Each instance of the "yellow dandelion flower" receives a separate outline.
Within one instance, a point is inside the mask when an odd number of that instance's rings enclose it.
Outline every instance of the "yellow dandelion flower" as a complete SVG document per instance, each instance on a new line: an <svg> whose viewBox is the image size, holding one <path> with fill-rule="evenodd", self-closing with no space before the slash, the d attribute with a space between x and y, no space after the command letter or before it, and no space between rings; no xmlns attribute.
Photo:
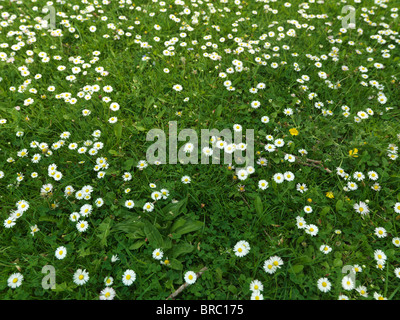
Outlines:
<svg viewBox="0 0 400 320"><path fill-rule="evenodd" d="M330 191L326 193L326 197L331 198L331 199L334 198L334 194Z"/></svg>
<svg viewBox="0 0 400 320"><path fill-rule="evenodd" d="M296 136L300 133L299 132L296 128L293 128L289 129L289 131L292 136Z"/></svg>

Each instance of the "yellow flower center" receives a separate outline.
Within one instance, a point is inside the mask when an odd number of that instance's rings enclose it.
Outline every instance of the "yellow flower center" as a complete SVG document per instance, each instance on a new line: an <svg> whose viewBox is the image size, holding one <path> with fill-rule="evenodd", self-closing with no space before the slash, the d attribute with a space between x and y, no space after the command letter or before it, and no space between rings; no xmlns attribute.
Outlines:
<svg viewBox="0 0 400 320"><path fill-rule="evenodd" d="M79 277L79 280L81 280L85 277L82 275L83 274L79 275L78 279Z"/></svg>

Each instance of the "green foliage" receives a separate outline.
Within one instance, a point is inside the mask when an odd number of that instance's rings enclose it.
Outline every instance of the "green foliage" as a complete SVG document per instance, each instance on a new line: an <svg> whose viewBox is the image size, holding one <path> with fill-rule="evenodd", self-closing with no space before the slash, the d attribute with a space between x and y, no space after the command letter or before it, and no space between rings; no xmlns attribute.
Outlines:
<svg viewBox="0 0 400 320"><path fill-rule="evenodd" d="M0 212L4 226L0 243L0 293L2 299L74 299L91 300L98 299L106 277L113 277L116 299L165 299L185 282L185 272L208 269L176 299L251 299L250 283L257 278L263 285L263 299L337 299L342 294L352 299L374 299L375 292L389 299L399 299L399 246L393 241L399 236L400 214L394 204L400 202L400 169L397 149L400 137L399 88L399 18L393 2L382 5L366 0L357 9L357 29L342 30L340 5L333 1L291 1L291 7L281 1L239 1L185 1L184 7L174 2L138 1L135 5L124 1L55 2L56 20L62 36L41 27L37 21L47 1L0 1ZM150 129L162 129L170 139L170 121L178 121L178 131L190 127L200 135L202 129L232 129L234 124L241 124L243 143L250 128L254 132L255 170L244 180L238 180L236 163L185 165L181 163L139 166L152 142L145 138ZM364 298L355 290L347 291L342 287L343 267L357 265L363 269L356 276L356 286L366 286L369 296ZM15 210L20 199L29 202L29 209L8 229L6 221ZM44 265L55 267L56 289L42 288ZM279 257L283 262L275 273L267 274L263 265L272 257ZM77 286L72 277L78 269L87 270L90 278L86 284ZM14 289L8 285L9 276L18 272L24 276L21 286ZM123 285L122 276L127 269L136 271L136 280L129 286ZM388 258L383 270L379 269L373 253L381 249ZM299 216L319 230L314 236L298 225ZM327 277L333 287L325 294L318 289L317 280ZM251 250L240 258L234 246L244 239ZM294 180L280 183L274 179L274 174L290 172L295 176ZM88 199L78 197L77 192L88 185L94 188ZM370 211L363 216L353 208L362 201ZM269 153L265 145L275 143L282 138L284 145ZM48 169L55 163L63 178L56 180ZM54 253L61 245L67 249L66 258L58 259ZM87 221L88 229L82 232L77 231L81 220ZM380 227L386 230L388 236L380 238L375 230ZM91 204L91 214L81 214L82 206ZM152 193L163 189L168 191L155 200ZM157 249L164 253L160 261L152 256ZM295 163L285 160L285 154L297 156ZM264 191L257 183L265 179L269 186ZM48 183L54 187L50 193L41 190ZM376 181L367 175L372 170L380 177ZM185 185L180 179L187 174L192 180ZM72 221L71 213L81 213L78 221ZM366 177L358 181L354 175L361 171ZM175 84L183 85L182 92L172 89ZM349 191L349 182L356 182L357 187ZM304 206L312 206L312 212L306 214ZM329 246L333 251L323 252L322 246ZM40 155L40 162L32 161L35 154ZM378 101L382 94L388 99L383 103ZM129 200L135 203L130 209L125 203ZM70 194L65 194L68 186L74 187ZM252 107L253 101L259 101L259 108ZM154 210L144 209L150 202ZM35 224L39 231L30 234ZM93 151L96 142L103 145ZM292 28L296 36L287 35ZM125 180L126 171L133 176Z"/></svg>

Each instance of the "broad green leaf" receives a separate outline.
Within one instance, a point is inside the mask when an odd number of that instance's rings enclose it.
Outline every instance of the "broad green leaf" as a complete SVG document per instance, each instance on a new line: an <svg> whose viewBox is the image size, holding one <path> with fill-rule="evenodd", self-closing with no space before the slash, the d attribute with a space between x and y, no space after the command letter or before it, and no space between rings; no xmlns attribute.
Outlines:
<svg viewBox="0 0 400 320"><path fill-rule="evenodd" d="M164 114L166 110L167 109L163 109L163 111L162 109L160 113L159 111L159 115L158 113L157 118L161 119Z"/></svg>
<svg viewBox="0 0 400 320"><path fill-rule="evenodd" d="M199 230L200 229L203 227L203 222L199 221L187 220L185 224L182 226L176 229L175 232L176 233L180 235L182 235Z"/></svg>
<svg viewBox="0 0 400 320"><path fill-rule="evenodd" d="M107 217L99 226L97 229L98 233L97 231L96 235L100 240L100 244L103 248L103 246L107 246L107 238L110 233L112 221L110 217Z"/></svg>
<svg viewBox="0 0 400 320"><path fill-rule="evenodd" d="M172 258L176 258L183 254L189 253L193 251L194 250L194 246L188 243L184 243L177 245L173 247L172 254Z"/></svg>
<svg viewBox="0 0 400 320"><path fill-rule="evenodd" d="M296 241L296 243L297 245L301 243L305 238L303 235L299 237L298 237Z"/></svg>
<svg viewBox="0 0 400 320"><path fill-rule="evenodd" d="M343 202L342 200L338 200L336 204L336 211L340 211L343 207Z"/></svg>
<svg viewBox="0 0 400 320"><path fill-rule="evenodd" d="M40 218L39 216L39 221L44 221L51 222L55 223L59 221L59 220L53 217L49 216L41 216Z"/></svg>
<svg viewBox="0 0 400 320"><path fill-rule="evenodd" d="M135 128L139 131L146 131L146 128L142 126L138 125L139 126L134 125Z"/></svg>
<svg viewBox="0 0 400 320"><path fill-rule="evenodd" d="M56 283L55 288L56 289L50 289L54 292L61 292L66 291L73 292L76 287L77 287L73 282L69 282L69 284L66 282L64 282L60 284Z"/></svg>
<svg viewBox="0 0 400 320"><path fill-rule="evenodd" d="M92 254L94 253L90 252L90 248L82 248L78 250L79 256L80 257L84 257Z"/></svg>
<svg viewBox="0 0 400 320"><path fill-rule="evenodd" d="M304 268L304 266L302 265L296 265L292 266L289 270L289 272L294 273L300 273Z"/></svg>
<svg viewBox="0 0 400 320"><path fill-rule="evenodd" d="M168 250L166 249L171 249L172 247L172 239L169 237L164 237L163 248L163 249Z"/></svg>
<svg viewBox="0 0 400 320"><path fill-rule="evenodd" d="M215 111L215 114L217 118L220 117L220 116L222 112L222 105L218 105L218 106Z"/></svg>
<svg viewBox="0 0 400 320"><path fill-rule="evenodd" d="M182 270L183 268L183 267L182 263L178 260L174 258L171 258L170 260L169 258L170 264L171 269L176 270Z"/></svg>
<svg viewBox="0 0 400 320"><path fill-rule="evenodd" d="M223 273L224 272L220 269L222 268L216 268L215 272L216 274L215 273L216 279L214 279L218 282L221 282Z"/></svg>
<svg viewBox="0 0 400 320"><path fill-rule="evenodd" d="M112 155L117 156L120 154L116 151L114 150L110 150L108 152Z"/></svg>
<svg viewBox="0 0 400 320"><path fill-rule="evenodd" d="M343 265L343 261L340 259L338 258L333 261L333 266L336 267L341 267Z"/></svg>
<svg viewBox="0 0 400 320"><path fill-rule="evenodd" d="M325 262L321 262L321 265L327 269L325 270L330 270L330 266L328 262L324 261Z"/></svg>
<svg viewBox="0 0 400 320"><path fill-rule="evenodd" d="M128 171L133 167L134 163L134 159L129 159L125 161L123 167L124 170L128 170Z"/></svg>
<svg viewBox="0 0 400 320"><path fill-rule="evenodd" d="M109 202L109 204L112 204L116 198L116 194L115 193L110 191L111 192L107 192L107 194L105 196L105 200Z"/></svg>
<svg viewBox="0 0 400 320"><path fill-rule="evenodd" d="M186 211L187 200L189 199L185 198L175 203L171 203L166 206L162 209L162 211L164 215L166 220L171 220L175 218L182 213Z"/></svg>
<svg viewBox="0 0 400 320"><path fill-rule="evenodd" d="M143 240L138 240L132 244L129 248L129 250L134 250L138 249L144 245L145 243L145 241Z"/></svg>
<svg viewBox="0 0 400 320"><path fill-rule="evenodd" d="M309 256L303 256L299 258L298 261L299 263L303 263L301 264L307 265L313 262L313 259Z"/></svg>
<svg viewBox="0 0 400 320"><path fill-rule="evenodd" d="M174 233L177 229L185 225L186 221L186 219L180 218L181 219L177 219L173 224L170 230L170 233Z"/></svg>
<svg viewBox="0 0 400 320"><path fill-rule="evenodd" d="M262 215L263 211L263 205L260 197L258 196L256 196L255 201L255 207L257 215Z"/></svg>
<svg viewBox="0 0 400 320"><path fill-rule="evenodd" d="M329 212L331 208L328 206L327 206L323 208L320 213L321 216L325 216L328 212L329 214Z"/></svg>
<svg viewBox="0 0 400 320"><path fill-rule="evenodd" d="M163 239L160 233L156 227L149 222L146 222L144 228L144 232L149 242L149 244L155 247L163 247Z"/></svg>
<svg viewBox="0 0 400 320"><path fill-rule="evenodd" d="M230 285L229 284L228 289L231 293L236 294L237 293L237 289L234 285Z"/></svg>
<svg viewBox="0 0 400 320"><path fill-rule="evenodd" d="M120 123L118 123L114 125L114 131L117 138L120 139L122 135L122 124Z"/></svg>
<svg viewBox="0 0 400 320"><path fill-rule="evenodd" d="M112 228L116 230L125 232L129 234L142 233L144 238L145 236L143 231L144 229L144 223L143 221L139 221L135 218L131 218L133 219L128 219L125 221L117 224Z"/></svg>

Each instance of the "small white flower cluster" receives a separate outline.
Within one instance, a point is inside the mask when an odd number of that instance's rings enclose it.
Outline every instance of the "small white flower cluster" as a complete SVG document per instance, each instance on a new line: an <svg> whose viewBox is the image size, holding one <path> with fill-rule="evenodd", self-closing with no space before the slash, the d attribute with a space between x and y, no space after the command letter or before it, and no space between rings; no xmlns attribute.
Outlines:
<svg viewBox="0 0 400 320"><path fill-rule="evenodd" d="M394 144L389 144L387 151L389 153L387 154L390 159L392 160L396 160L398 157L398 146Z"/></svg>
<svg viewBox="0 0 400 320"><path fill-rule="evenodd" d="M269 274L273 274L279 269L280 269L283 264L284 264L282 259L278 256L272 256L264 262L263 268L265 272Z"/></svg>
<svg viewBox="0 0 400 320"><path fill-rule="evenodd" d="M377 269L382 270L386 267L385 266L387 258L386 254L382 251L382 250L378 249L374 251L374 258L377 264L376 267Z"/></svg>
<svg viewBox="0 0 400 320"><path fill-rule="evenodd" d="M296 219L296 224L298 229L304 229L306 233L312 236L316 236L318 234L319 230L319 229L316 225L312 224L307 224L305 219L303 217L299 216L297 216Z"/></svg>
<svg viewBox="0 0 400 320"><path fill-rule="evenodd" d="M49 165L48 168L48 174L50 178L51 176L54 180L59 181L63 176L61 172L57 170L57 165L53 163L54 164Z"/></svg>
<svg viewBox="0 0 400 320"><path fill-rule="evenodd" d="M116 295L116 291L110 286L114 283L114 278L110 276L107 276L104 280L104 282L106 287L102 290L101 291L99 297L100 300L113 300ZM136 281L137 277L136 273L134 270L130 269L126 269L122 275L121 280L122 278L122 283L126 286L130 286ZM88 275L85 282L84 282L85 284L88 280ZM82 280L83 280L85 279L83 277Z"/></svg>
<svg viewBox="0 0 400 320"><path fill-rule="evenodd" d="M294 180L295 179L295 175L290 171L288 171L284 173L275 173L273 176L273 180L277 183L279 184L285 182L283 181L287 181L289 182Z"/></svg>
<svg viewBox="0 0 400 320"><path fill-rule="evenodd" d="M22 216L29 208L29 204L27 201L23 200L19 200L16 204L17 209L15 210L11 210L10 214L8 218L4 220L4 224L3 224L5 228L11 228L15 225L18 218L22 217Z"/></svg>
<svg viewBox="0 0 400 320"><path fill-rule="evenodd" d="M370 117L368 116L373 116L374 114L373 110L371 108L367 108L366 111L360 110L362 111L357 112L357 116L354 117L354 122L359 123L363 120L367 119Z"/></svg>
<svg viewBox="0 0 400 320"><path fill-rule="evenodd" d="M82 200L82 199L86 200L90 200L91 198L91 194L93 191L93 187L89 185L85 185L79 190L75 192L75 198L78 200Z"/></svg>
<svg viewBox="0 0 400 320"><path fill-rule="evenodd" d="M348 192L350 191L354 191L358 189L358 184L354 181L350 181L351 177L350 174L346 173L343 168L337 166L336 171L337 175L344 179L348 183L343 188L344 191ZM365 174L359 171L355 171L353 174L352 178L357 181L360 182L365 180ZM379 174L375 171L371 170L367 173L369 180L375 181L379 179ZM371 190L378 191L382 188L378 182L374 182L371 186Z"/></svg>
<svg viewBox="0 0 400 320"><path fill-rule="evenodd" d="M237 242L234 247L233 250L234 252L237 257L243 257L247 255L250 251L250 246L248 242L244 240L240 240L242 241Z"/></svg>
<svg viewBox="0 0 400 320"><path fill-rule="evenodd" d="M262 292L264 288L262 283L258 280L252 280L250 284L250 289L252 293L250 299L253 300L263 300L263 296Z"/></svg>
<svg viewBox="0 0 400 320"><path fill-rule="evenodd" d="M247 179L249 175L253 174L255 171L254 167L252 166L248 166L245 168L237 168L237 178L242 181Z"/></svg>

